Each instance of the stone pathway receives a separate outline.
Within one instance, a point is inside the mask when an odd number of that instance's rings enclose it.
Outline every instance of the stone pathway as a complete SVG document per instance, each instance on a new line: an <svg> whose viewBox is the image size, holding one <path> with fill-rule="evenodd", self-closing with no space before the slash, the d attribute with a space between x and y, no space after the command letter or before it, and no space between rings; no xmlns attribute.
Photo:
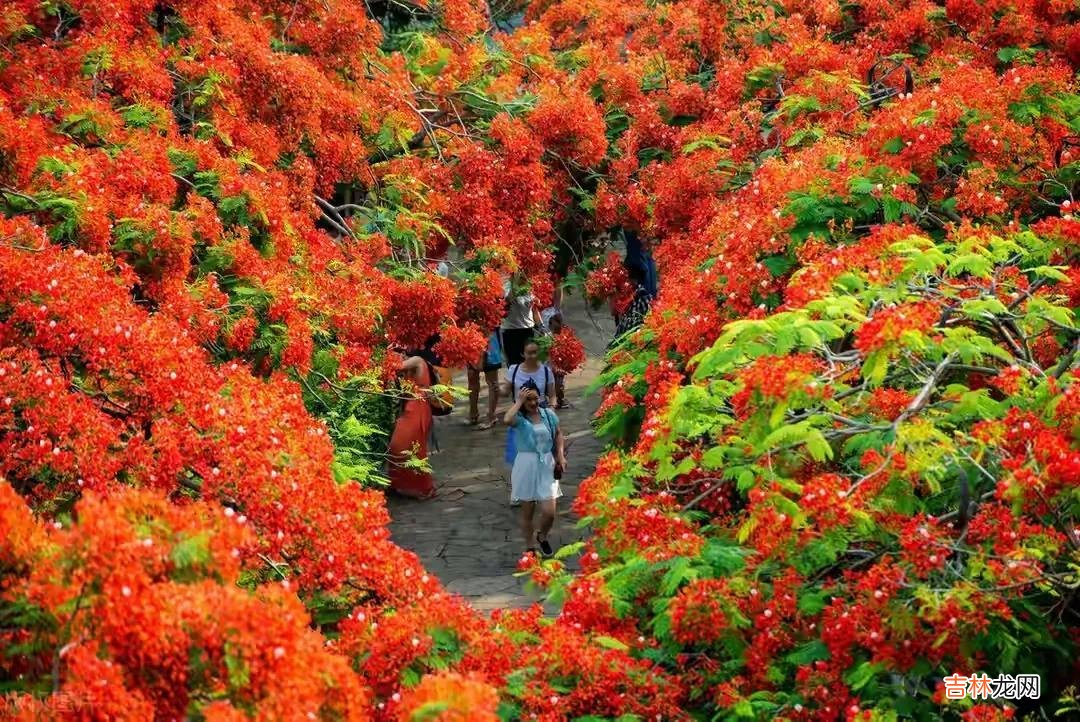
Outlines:
<svg viewBox="0 0 1080 722"><path fill-rule="evenodd" d="M465 425L467 401L459 401L452 415L436 419L436 437L441 451L430 457L440 495L435 500L419 502L388 495L392 537L397 544L418 554L428 571L437 575L448 589L467 598L481 611L526 606L540 599L525 592L525 579L512 576L525 548L519 525L519 509L509 507L509 469L503 461L506 427L499 425L485 432ZM562 483L563 493L551 539L555 548L583 539L584 530L579 529L569 508L581 481L591 474L602 447L588 425L599 398L584 398L584 390L602 368L603 349L612 332L610 318L603 318L603 313L589 314L580 299L567 297L563 315L585 345L590 357L585 367L566 379L567 399L573 407L557 412L569 441L567 470ZM482 388L480 401L481 415L486 407L486 388ZM456 374L454 384L465 386L464 372ZM500 416L508 405L500 402Z"/></svg>

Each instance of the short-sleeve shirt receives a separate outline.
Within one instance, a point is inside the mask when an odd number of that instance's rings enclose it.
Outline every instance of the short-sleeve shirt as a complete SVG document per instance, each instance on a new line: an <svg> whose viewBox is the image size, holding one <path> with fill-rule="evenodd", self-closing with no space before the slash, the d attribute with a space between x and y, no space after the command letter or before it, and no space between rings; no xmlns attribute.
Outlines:
<svg viewBox="0 0 1080 722"><path fill-rule="evenodd" d="M545 327L550 325L550 322L552 318L560 313L560 310L554 307L548 307L541 312L541 320Z"/></svg>
<svg viewBox="0 0 1080 722"><path fill-rule="evenodd" d="M548 390L554 386L554 374L546 364L541 363L536 371L528 372L521 368L519 364L511 365L507 371L507 378L511 386L511 401L516 400L516 396L519 389L528 379L532 379L539 390L541 406L545 406L547 402Z"/></svg>
<svg viewBox="0 0 1080 722"><path fill-rule="evenodd" d="M530 293L511 298L507 304L508 308L501 325L502 330L529 329L534 327L532 312L534 298Z"/></svg>

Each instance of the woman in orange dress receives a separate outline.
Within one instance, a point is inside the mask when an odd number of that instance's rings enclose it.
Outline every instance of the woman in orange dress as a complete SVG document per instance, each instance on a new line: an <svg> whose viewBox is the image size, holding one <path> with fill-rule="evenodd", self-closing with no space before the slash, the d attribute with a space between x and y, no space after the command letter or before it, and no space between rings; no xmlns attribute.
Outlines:
<svg viewBox="0 0 1080 722"><path fill-rule="evenodd" d="M431 472L408 467L407 462L411 460L428 460L428 441L433 423L432 411L427 398L427 391L434 383L427 363L421 356L408 356L399 370L403 378L411 380L419 390L415 396L405 401L390 440L388 474L392 490L399 494L419 499L432 498L436 493Z"/></svg>

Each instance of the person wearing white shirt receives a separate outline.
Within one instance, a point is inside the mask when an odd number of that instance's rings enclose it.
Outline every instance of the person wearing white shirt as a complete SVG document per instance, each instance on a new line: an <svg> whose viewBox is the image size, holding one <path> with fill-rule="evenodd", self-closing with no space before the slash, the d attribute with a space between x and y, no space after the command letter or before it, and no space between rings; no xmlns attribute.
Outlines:
<svg viewBox="0 0 1080 722"><path fill-rule="evenodd" d="M535 299L531 292L516 290L508 281L504 286L506 297L506 314L500 326L504 361L508 367L523 362L525 344L534 337L536 330L542 323Z"/></svg>

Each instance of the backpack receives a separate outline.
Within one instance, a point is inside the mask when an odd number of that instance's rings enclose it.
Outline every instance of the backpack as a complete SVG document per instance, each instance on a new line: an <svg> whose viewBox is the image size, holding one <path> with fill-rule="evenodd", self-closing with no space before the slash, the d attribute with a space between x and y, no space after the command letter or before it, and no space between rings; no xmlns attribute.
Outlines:
<svg viewBox="0 0 1080 722"><path fill-rule="evenodd" d="M429 391L427 398L433 416L447 416L453 411L453 395L448 388L446 391L437 394ZM430 361L425 361L433 384L449 387L452 382L452 375L449 369L433 365Z"/></svg>

